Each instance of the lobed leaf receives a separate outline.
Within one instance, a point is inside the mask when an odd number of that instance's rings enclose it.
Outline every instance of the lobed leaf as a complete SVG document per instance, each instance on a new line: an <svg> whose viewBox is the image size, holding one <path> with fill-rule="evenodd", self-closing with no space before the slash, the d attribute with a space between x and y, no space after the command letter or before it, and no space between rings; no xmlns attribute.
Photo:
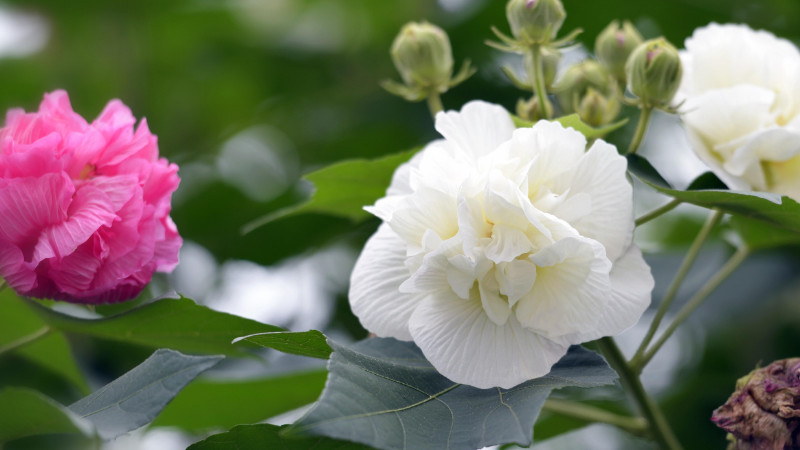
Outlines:
<svg viewBox="0 0 800 450"><path fill-rule="evenodd" d="M275 349L282 352L287 353L323 359L328 359L332 350L328 344L325 335L316 330L311 330L304 332L272 332L256 334L235 339L233 343L242 342L249 342L263 347Z"/></svg>
<svg viewBox="0 0 800 450"><path fill-rule="evenodd" d="M78 333L100 338L131 343L156 348L169 348L186 352L210 354L243 355L243 351L230 344L234 339L240 336L266 332L283 331L282 328L210 309L186 298L178 299L163 299L141 306L119 315L98 319L83 319L65 315L43 307L37 309L43 319L51 326L63 331Z"/></svg>
<svg viewBox="0 0 800 450"><path fill-rule="evenodd" d="M424 357L421 351L412 343L383 338L370 338L348 347L331 341L333 351L329 364L329 378L322 396L310 412L284 433L288 435L320 435L353 441L385 449L415 449L478 448L505 443L528 445L532 442L533 425L545 400L553 389L569 386L591 387L612 383L617 375L599 355L577 346L571 348L567 355L546 376L526 382L511 389L480 389L455 383L439 374Z"/></svg>
<svg viewBox="0 0 800 450"><path fill-rule="evenodd" d="M97 391L69 406L71 411L94 425L99 435L105 439L110 439L140 427L152 421L173 397L199 374L212 367L222 360L225 356L189 356L173 350L159 349L141 364Z"/></svg>
<svg viewBox="0 0 800 450"><path fill-rule="evenodd" d="M191 445L187 450L256 450L271 449L294 450L367 450L371 447L358 444L321 437L289 438L282 437L280 432L287 427L267 424L259 424L255 425L245 425L237 426L226 432L211 436L204 440Z"/></svg>
<svg viewBox="0 0 800 450"><path fill-rule="evenodd" d="M271 213L246 225L242 232L247 233L261 226L278 219L305 213L319 213L345 217L355 222L370 217L363 207L374 203L378 198L383 197L397 167L411 158L420 149L418 148L372 160L357 159L342 161L312 172L302 178L313 185L312 195L303 202Z"/></svg>

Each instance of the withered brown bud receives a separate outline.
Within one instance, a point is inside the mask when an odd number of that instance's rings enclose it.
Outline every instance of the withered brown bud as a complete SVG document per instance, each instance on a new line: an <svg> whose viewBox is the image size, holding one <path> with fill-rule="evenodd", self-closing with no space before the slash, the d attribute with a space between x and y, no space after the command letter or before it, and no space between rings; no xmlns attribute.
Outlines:
<svg viewBox="0 0 800 450"><path fill-rule="evenodd" d="M777 360L765 368L758 369L737 381L736 390L726 403L713 412L711 420L718 426L730 433L729 438L731 442L728 450L779 450L800 448L800 358Z"/></svg>

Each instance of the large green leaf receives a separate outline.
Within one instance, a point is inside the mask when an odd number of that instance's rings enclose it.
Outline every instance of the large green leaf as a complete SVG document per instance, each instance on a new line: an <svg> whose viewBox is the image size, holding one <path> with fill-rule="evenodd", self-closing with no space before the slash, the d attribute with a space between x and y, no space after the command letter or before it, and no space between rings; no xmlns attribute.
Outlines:
<svg viewBox="0 0 800 450"><path fill-rule="evenodd" d="M33 435L57 433L91 433L92 425L64 406L34 390L23 388L5 388L0 391L0 443L10 440Z"/></svg>
<svg viewBox="0 0 800 450"><path fill-rule="evenodd" d="M186 387L164 410L151 425L176 427L192 432L200 432L223 428L229 428L237 424L256 423L314 402L322 391L328 373L324 369L311 372L296 373L258 380L198 380Z"/></svg>
<svg viewBox="0 0 800 450"><path fill-rule="evenodd" d="M731 218L730 224L737 234L748 247L753 250L773 248L783 248L789 246L800 246L800 232L796 232L772 226L764 222L739 216L735 216Z"/></svg>
<svg viewBox="0 0 800 450"><path fill-rule="evenodd" d="M304 332L278 332L262 333L238 338L233 342L248 342L269 348L275 349L282 352L323 359L328 359L331 353L331 349L324 334L316 330L311 330Z"/></svg>
<svg viewBox="0 0 800 450"><path fill-rule="evenodd" d="M142 426L152 421L161 410L190 382L198 375L221 361L225 356L189 356L173 350L159 349L141 364L97 391L69 406L70 410L93 424L102 438L109 439Z"/></svg>
<svg viewBox="0 0 800 450"><path fill-rule="evenodd" d="M436 449L455 448L476 448L505 443L528 445L532 442L533 425L545 400L553 389L569 386L592 387L611 383L617 376L599 355L576 346L546 376L526 382L511 389L480 389L454 383L441 375L426 361L422 353L414 344L391 339L371 338L348 347L331 342L333 350L329 364L329 377L325 390L314 408L286 432L292 435L312 434L350 440L385 449L426 448Z"/></svg>
<svg viewBox="0 0 800 450"><path fill-rule="evenodd" d="M13 352L67 379L84 393L88 393L89 389L83 376L78 368L67 340L61 332L52 329L36 314L10 289L5 289L0 296L0 348L9 347L16 347ZM26 341L31 341L18 347L16 346Z"/></svg>
<svg viewBox="0 0 800 450"><path fill-rule="evenodd" d="M678 190L671 187L645 159L637 155L630 155L628 159L630 171L644 182L660 192L682 201L710 209L717 209L730 214L761 221L781 229L800 233L800 204L789 197L771 193L748 191L734 191L722 189L704 189L712 185L719 185L712 176L705 174L693 182L689 190Z"/></svg>
<svg viewBox="0 0 800 450"><path fill-rule="evenodd" d="M64 315L43 307L36 308L43 319L53 327L64 331L84 334L100 338L137 344L157 348L170 348L191 353L242 355L242 351L231 343L235 338L245 335L284 330L280 328L226 313L219 312L197 304L188 298L179 299L162 299L142 306L119 315L100 319L85 319Z"/></svg>
<svg viewBox="0 0 800 450"><path fill-rule="evenodd" d="M362 220L370 216L362 207L373 204L378 198L384 196L396 168L401 164L409 160L420 148L418 148L372 160L357 159L342 161L312 172L302 177L314 187L311 196L304 202L282 209L256 220L245 226L245 233L277 219L304 213L319 213L345 217L353 221Z"/></svg>
<svg viewBox="0 0 800 450"><path fill-rule="evenodd" d="M187 450L259 450L270 449L293 450L366 450L370 448L363 445L321 437L285 438L281 436L281 431L288 427L267 424L259 424L255 425L243 425L235 427L227 432L211 436L204 440L191 445Z"/></svg>

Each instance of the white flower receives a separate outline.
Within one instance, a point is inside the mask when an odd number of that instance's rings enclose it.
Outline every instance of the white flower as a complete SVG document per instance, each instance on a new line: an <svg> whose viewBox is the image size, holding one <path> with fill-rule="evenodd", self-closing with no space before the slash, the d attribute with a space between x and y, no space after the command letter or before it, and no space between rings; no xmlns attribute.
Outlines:
<svg viewBox="0 0 800 450"><path fill-rule="evenodd" d="M744 25L725 25L711 24L698 30L685 42L686 50L681 52L685 73L677 98L687 100L681 109L692 147L704 162L732 189L770 191L800 200L800 53L794 45L765 31L755 31Z"/></svg>
<svg viewBox="0 0 800 450"><path fill-rule="evenodd" d="M541 121L530 129L515 129L508 113L500 106L472 101L459 112L438 113L435 127L446 139L432 142L408 163L399 167L385 197L366 209L385 221L367 243L351 275L350 305L364 327L380 336L414 341L438 371L453 381L482 388L499 387L510 388L526 380L546 375L571 345L618 333L634 324L649 304L653 280L640 252L632 243L632 189L626 177L626 161L611 145L599 140L587 151L584 136L557 123Z"/></svg>

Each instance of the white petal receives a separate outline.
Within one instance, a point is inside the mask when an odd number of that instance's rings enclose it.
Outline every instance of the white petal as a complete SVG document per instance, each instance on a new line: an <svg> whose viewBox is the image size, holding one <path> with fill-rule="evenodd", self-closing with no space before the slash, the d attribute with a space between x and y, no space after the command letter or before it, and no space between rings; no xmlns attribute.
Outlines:
<svg viewBox="0 0 800 450"><path fill-rule="evenodd" d="M479 281L479 294L482 306L485 312L492 322L500 326L505 325L511 313L511 309L508 303L504 298L500 296L499 286L493 274L489 273Z"/></svg>
<svg viewBox="0 0 800 450"><path fill-rule="evenodd" d="M724 163L724 168L735 175L742 176L752 164L759 164L761 160L773 162L784 162L800 154L800 131L781 128L771 128L764 130L759 130L739 140L731 142L725 146L735 149L731 158Z"/></svg>
<svg viewBox="0 0 800 450"><path fill-rule="evenodd" d="M563 190L569 189L564 201L549 212L568 221L581 235L598 241L605 247L608 258L613 261L621 255L630 245L634 227L632 188L626 176L627 163L625 158L619 155L615 147L599 139L582 158L572 173L559 179L556 184L566 183ZM568 220L575 217L579 219L572 221Z"/></svg>
<svg viewBox="0 0 800 450"><path fill-rule="evenodd" d="M422 159L424 150L423 151L417 152L409 161L398 166L394 173L389 187L386 192L387 196L411 194L413 190L410 184L410 175L411 171L419 166Z"/></svg>
<svg viewBox="0 0 800 450"><path fill-rule="evenodd" d="M502 143L508 140L514 131L515 127L509 113L501 106L481 101L471 101L462 107L461 112L451 111L437 113L436 119L436 130L449 141L458 146L460 150L475 160L480 157L494 150Z"/></svg>
<svg viewBox="0 0 800 450"><path fill-rule="evenodd" d="M430 296L415 311L410 320L409 325L414 341L422 350L426 357L440 373L454 382L467 384L484 389L493 387L510 388L527 380L543 376L548 373L553 365L566 353L568 346L555 343L522 327L512 314L504 326L500 326L491 321L484 311L478 299L465 300L452 296Z"/></svg>
<svg viewBox="0 0 800 450"><path fill-rule="evenodd" d="M531 290L536 278L536 267L532 262L524 260L515 260L510 262L498 264L495 271L495 275L501 294L506 295L509 303L512 307L521 298Z"/></svg>
<svg viewBox="0 0 800 450"><path fill-rule="evenodd" d="M650 304L654 280L651 274L650 268L643 258L641 253L636 246L631 246L624 255L614 262L610 275L612 291L605 309L595 329L585 333L580 333L570 337L570 343L580 343L596 339L601 337L618 335L638 322L642 314Z"/></svg>
<svg viewBox="0 0 800 450"><path fill-rule="evenodd" d="M540 186L547 186L553 178L570 169L578 162L585 152L586 140L582 134L570 128L565 128L557 122L551 122L542 120L530 129L520 129L516 131L510 144L514 149L514 154L519 156L524 161L533 161L528 174L528 195L532 198L536 197Z"/></svg>
<svg viewBox="0 0 800 450"><path fill-rule="evenodd" d="M409 293L428 293L451 289L448 277L448 270L450 266L449 260L459 254L461 246L460 238L457 236L443 242L435 249L425 254L420 265L406 281L401 284L399 288L400 292Z"/></svg>
<svg viewBox="0 0 800 450"><path fill-rule="evenodd" d="M496 263L507 262L511 261L521 255L530 252L535 248L524 232L512 227L500 224L493 227L491 241L485 250L486 257Z"/></svg>
<svg viewBox="0 0 800 450"><path fill-rule="evenodd" d="M420 295L400 293L399 287L410 275L404 264L406 243L394 232L386 224L382 224L377 231L367 242L355 265L351 276L349 296L352 311L359 319L364 328L382 337L392 337L402 340L412 340L408 328L409 318L421 299Z"/></svg>
<svg viewBox="0 0 800 450"><path fill-rule="evenodd" d="M516 304L516 316L522 324L545 336L552 338L594 329L606 306L611 288L609 277L611 263L606 257L602 245L592 240L580 237L563 239L531 256L531 260L537 267L536 279L530 292Z"/></svg>
<svg viewBox="0 0 800 450"><path fill-rule="evenodd" d="M410 244L421 245L426 231L432 230L438 234L441 239L445 240L456 234L458 230L457 204L455 198L435 189L431 189L422 187L413 194L406 197L404 205L393 212L388 222L393 230Z"/></svg>

